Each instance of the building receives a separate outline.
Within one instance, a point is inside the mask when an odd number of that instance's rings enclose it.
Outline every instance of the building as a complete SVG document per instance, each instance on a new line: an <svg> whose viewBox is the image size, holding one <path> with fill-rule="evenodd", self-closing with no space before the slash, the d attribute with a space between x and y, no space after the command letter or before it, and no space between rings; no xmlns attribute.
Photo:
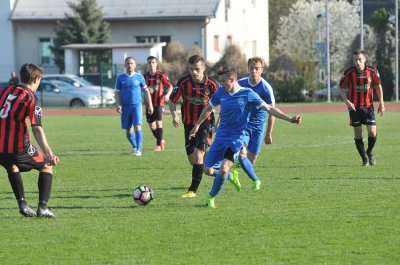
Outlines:
<svg viewBox="0 0 400 265"><path fill-rule="evenodd" d="M268 26L268 1L264 0L154 0L150 1L136 0L97 0L98 6L102 8L104 18L110 25L112 43L124 44L180 42L187 49L195 45L199 46L203 50L206 61L213 63L219 60L223 54L226 47L232 44L239 45L248 58L255 55L264 57L268 64L269 59ZM71 14L67 2L79 2L79 0L10 0L0 2L1 15L0 19L7 22L7 29L1 29L1 33L8 37L7 46L0 41L2 47L0 57L7 59L1 67L0 80L8 78L10 70L19 68L22 63L29 61L41 65L47 73L54 73L59 71L52 59L52 54L49 48L55 35L54 30L57 20L65 19L65 13Z"/></svg>

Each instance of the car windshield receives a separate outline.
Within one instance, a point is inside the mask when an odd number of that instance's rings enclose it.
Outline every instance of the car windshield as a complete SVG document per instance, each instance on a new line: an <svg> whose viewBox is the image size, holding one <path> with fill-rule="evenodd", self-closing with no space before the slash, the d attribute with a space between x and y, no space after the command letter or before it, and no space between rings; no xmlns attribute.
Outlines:
<svg viewBox="0 0 400 265"><path fill-rule="evenodd" d="M92 86L93 84L89 81L85 79L80 77L76 77L77 80L81 83L86 86Z"/></svg>

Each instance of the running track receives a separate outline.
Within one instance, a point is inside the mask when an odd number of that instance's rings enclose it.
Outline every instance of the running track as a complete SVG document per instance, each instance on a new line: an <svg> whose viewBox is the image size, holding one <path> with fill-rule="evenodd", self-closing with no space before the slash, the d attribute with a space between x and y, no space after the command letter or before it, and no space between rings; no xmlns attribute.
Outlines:
<svg viewBox="0 0 400 265"><path fill-rule="evenodd" d="M294 104L293 105L277 104L280 109L285 112L292 113L316 112L347 112L346 108L344 104L330 104ZM114 108L109 108L87 109L84 108L80 109L48 109L44 108L43 111L45 116L52 116L75 115L119 115ZM385 105L386 111L400 111L400 103L387 103Z"/></svg>

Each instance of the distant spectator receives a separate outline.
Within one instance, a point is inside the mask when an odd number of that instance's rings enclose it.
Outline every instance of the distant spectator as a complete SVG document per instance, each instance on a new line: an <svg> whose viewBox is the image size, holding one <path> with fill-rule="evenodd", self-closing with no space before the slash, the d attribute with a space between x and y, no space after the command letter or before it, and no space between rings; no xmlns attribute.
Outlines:
<svg viewBox="0 0 400 265"><path fill-rule="evenodd" d="M19 78L17 76L15 71L12 71L11 74L11 79L9 81L9 85L18 85L19 83Z"/></svg>

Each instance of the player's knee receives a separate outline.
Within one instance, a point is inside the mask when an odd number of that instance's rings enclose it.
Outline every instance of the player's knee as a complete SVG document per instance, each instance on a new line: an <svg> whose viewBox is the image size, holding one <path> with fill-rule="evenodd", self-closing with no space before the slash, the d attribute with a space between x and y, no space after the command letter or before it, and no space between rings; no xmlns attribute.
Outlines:
<svg viewBox="0 0 400 265"><path fill-rule="evenodd" d="M208 175L212 176L214 172L214 170L215 169L211 168L204 166L203 169L203 173Z"/></svg>
<svg viewBox="0 0 400 265"><path fill-rule="evenodd" d="M53 166L46 163L40 170L40 172L52 173L52 170Z"/></svg>

